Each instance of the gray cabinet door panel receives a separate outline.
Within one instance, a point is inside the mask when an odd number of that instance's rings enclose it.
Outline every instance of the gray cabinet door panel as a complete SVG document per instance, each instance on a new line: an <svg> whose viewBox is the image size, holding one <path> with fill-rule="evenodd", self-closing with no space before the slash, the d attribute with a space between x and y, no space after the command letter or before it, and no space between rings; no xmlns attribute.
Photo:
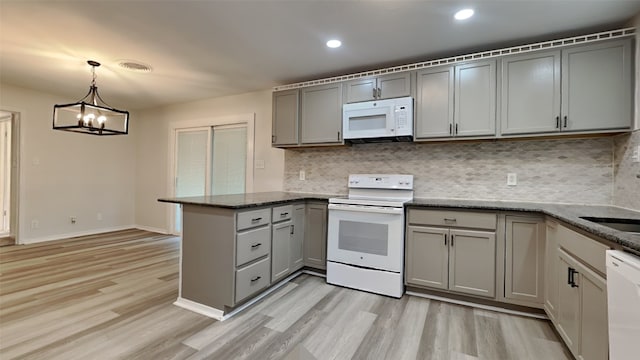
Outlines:
<svg viewBox="0 0 640 360"><path fill-rule="evenodd" d="M273 92L272 135L272 145L294 145L298 143L298 130L299 108L299 94L298 90L287 90L289 91Z"/></svg>
<svg viewBox="0 0 640 360"><path fill-rule="evenodd" d="M250 230L236 234L236 266L242 266L249 262L269 254L271 247L271 226L266 226L264 227Z"/></svg>
<svg viewBox="0 0 640 360"><path fill-rule="evenodd" d="M501 134L521 134L560 131L560 51L552 51L506 57L501 62Z"/></svg>
<svg viewBox="0 0 640 360"><path fill-rule="evenodd" d="M576 261L563 251L559 249L556 255L558 258L557 277L558 287L557 328L559 333L572 353L577 354L580 346L580 291L579 287L572 287L569 283L569 273L570 269L576 269L578 265Z"/></svg>
<svg viewBox="0 0 640 360"><path fill-rule="evenodd" d="M411 72L406 72L404 73L399 73L386 75L378 77L377 82L377 86L379 90L379 95L378 99L383 99L410 96L411 94Z"/></svg>
<svg viewBox="0 0 640 360"><path fill-rule="evenodd" d="M454 113L455 127L454 132L456 136L476 136L495 135L496 117L496 65L495 60L489 60L460 65L455 67L455 109Z"/></svg>
<svg viewBox="0 0 640 360"><path fill-rule="evenodd" d="M417 74L417 87L415 135L416 139L436 137L447 137L451 136L452 126L454 119L454 69L451 65L450 67L438 68L420 71Z"/></svg>
<svg viewBox="0 0 640 360"><path fill-rule="evenodd" d="M304 255L303 250L305 227L305 214L306 208L305 204L293 204L293 224L291 241L290 246L290 264L292 272L297 270L304 266Z"/></svg>
<svg viewBox="0 0 640 360"><path fill-rule="evenodd" d="M346 82L345 86L346 88L346 102L349 103L367 101L375 99L375 92L377 88L377 78L368 78L366 79L359 79Z"/></svg>
<svg viewBox="0 0 640 360"><path fill-rule="evenodd" d="M308 203L305 216L305 229L304 252L304 265L319 269L326 269L326 254L327 232L327 204L312 203Z"/></svg>
<svg viewBox="0 0 640 360"><path fill-rule="evenodd" d="M493 298L495 295L495 275L496 257L495 232L473 231L450 229L450 235L449 268L449 289L454 291Z"/></svg>
<svg viewBox="0 0 640 360"><path fill-rule="evenodd" d="M272 238L272 248L271 255L272 253L271 282L273 283L283 278L290 273L290 250L291 232L292 220L286 221L273 225Z"/></svg>
<svg viewBox="0 0 640 360"><path fill-rule="evenodd" d="M580 266L576 269L580 272L579 284L581 291L581 298L582 302L581 311L581 341L580 354L583 360L599 360L608 358L608 329L606 280L583 266Z"/></svg>
<svg viewBox="0 0 640 360"><path fill-rule="evenodd" d="M426 286L445 290L448 289L448 241L449 229L422 227L417 227L409 226L407 237L406 266L407 271L406 278L407 284L412 285Z"/></svg>
<svg viewBox="0 0 640 360"><path fill-rule="evenodd" d="M551 320L556 324L557 314L557 306L558 288L557 273L558 261L557 252L558 248L557 233L558 224L554 222L548 221L546 227L545 260L544 280L545 286L544 296L545 300L544 305L545 310Z"/></svg>
<svg viewBox="0 0 640 360"><path fill-rule="evenodd" d="M562 51L562 112L563 130L572 131L606 129L627 128L631 127L632 95L632 57L630 40L620 40L566 49Z"/></svg>
<svg viewBox="0 0 640 360"><path fill-rule="evenodd" d="M534 306L543 304L544 266L545 225L543 219L532 217L506 216L505 271L505 297L530 302Z"/></svg>
<svg viewBox="0 0 640 360"><path fill-rule="evenodd" d="M301 143L305 144L326 143L342 143L342 84L337 83L302 89L301 96L302 100L301 111Z"/></svg>

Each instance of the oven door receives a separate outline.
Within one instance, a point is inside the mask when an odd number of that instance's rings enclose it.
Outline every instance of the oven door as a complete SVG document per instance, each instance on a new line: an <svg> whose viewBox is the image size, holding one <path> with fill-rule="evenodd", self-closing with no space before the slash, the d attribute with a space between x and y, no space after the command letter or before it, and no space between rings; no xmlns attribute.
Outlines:
<svg viewBox="0 0 640 360"><path fill-rule="evenodd" d="M345 264L396 272L401 272L403 264L404 240L404 208L334 204L329 204L329 220L328 227L327 260Z"/></svg>

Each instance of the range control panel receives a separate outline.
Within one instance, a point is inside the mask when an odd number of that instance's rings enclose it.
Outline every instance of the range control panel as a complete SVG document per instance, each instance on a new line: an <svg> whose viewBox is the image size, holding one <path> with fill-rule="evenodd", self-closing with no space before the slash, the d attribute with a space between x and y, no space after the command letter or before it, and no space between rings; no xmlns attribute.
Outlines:
<svg viewBox="0 0 640 360"><path fill-rule="evenodd" d="M353 174L349 176L349 182L348 184L349 188L361 188L384 189L398 189L413 190L413 175L397 174Z"/></svg>

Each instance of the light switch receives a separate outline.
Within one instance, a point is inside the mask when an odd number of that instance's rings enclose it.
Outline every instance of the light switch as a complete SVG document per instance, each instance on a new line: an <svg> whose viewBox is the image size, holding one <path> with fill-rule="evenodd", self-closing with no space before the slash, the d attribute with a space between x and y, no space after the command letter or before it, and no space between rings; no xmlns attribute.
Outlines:
<svg viewBox="0 0 640 360"><path fill-rule="evenodd" d="M632 162L640 162L640 145L636 146L634 150L633 149L632 158Z"/></svg>
<svg viewBox="0 0 640 360"><path fill-rule="evenodd" d="M517 174L515 173L508 173L507 176L507 185L510 186L516 186L517 184Z"/></svg>

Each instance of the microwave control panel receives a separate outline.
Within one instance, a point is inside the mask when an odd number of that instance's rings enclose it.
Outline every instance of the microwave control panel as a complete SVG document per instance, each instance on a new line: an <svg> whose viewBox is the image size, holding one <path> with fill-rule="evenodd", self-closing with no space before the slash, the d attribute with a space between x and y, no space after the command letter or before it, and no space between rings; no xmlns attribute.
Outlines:
<svg viewBox="0 0 640 360"><path fill-rule="evenodd" d="M409 113L410 109L408 106L404 105L396 105L395 108L395 112L394 110L395 115L396 129L404 129L409 128L409 120L410 118Z"/></svg>

